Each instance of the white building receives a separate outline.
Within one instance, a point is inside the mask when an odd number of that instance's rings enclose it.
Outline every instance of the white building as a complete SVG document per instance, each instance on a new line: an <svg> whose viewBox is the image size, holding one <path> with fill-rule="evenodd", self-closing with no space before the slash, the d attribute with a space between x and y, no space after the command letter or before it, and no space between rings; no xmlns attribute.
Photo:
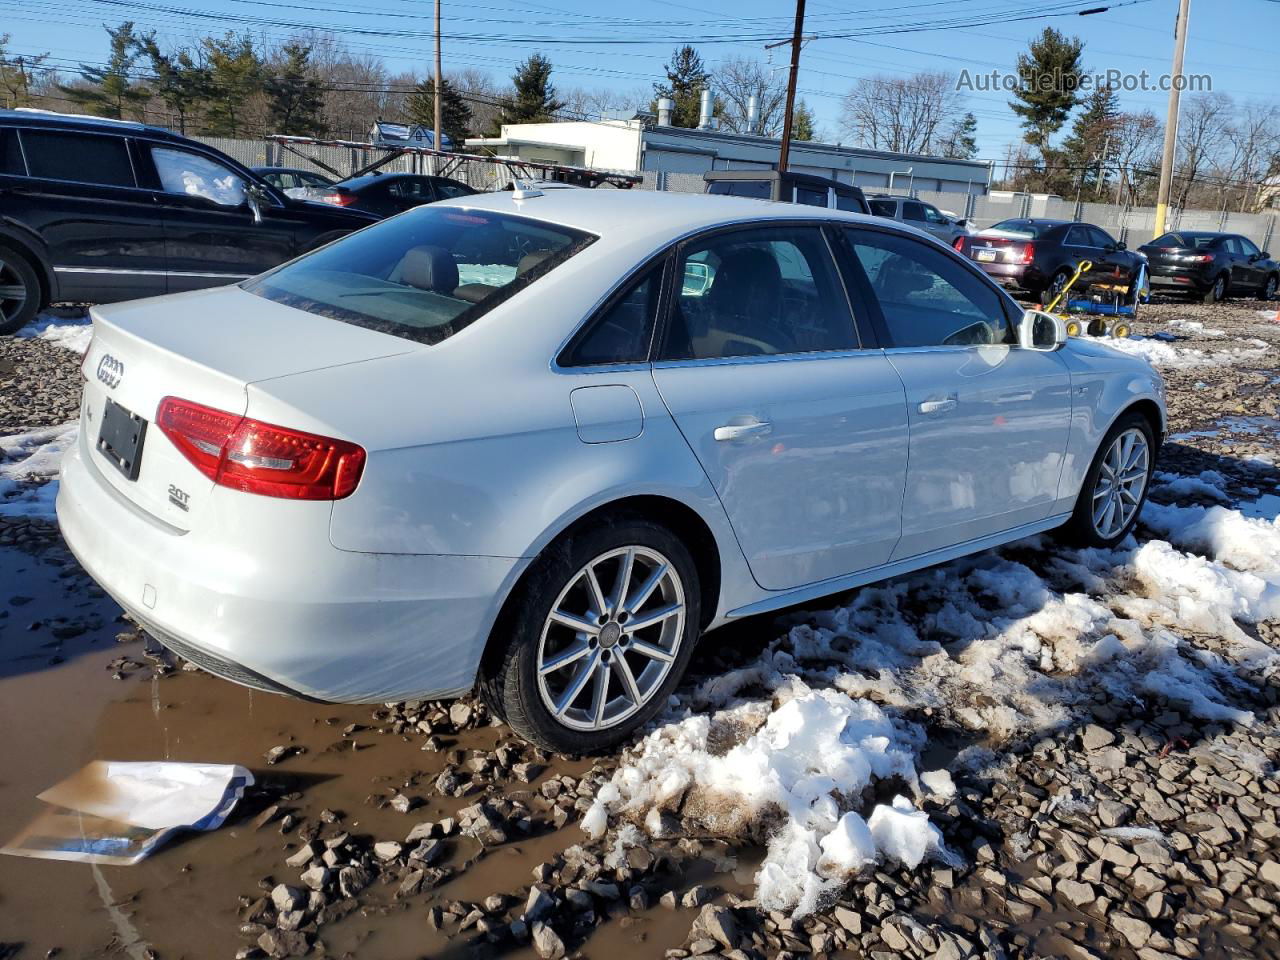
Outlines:
<svg viewBox="0 0 1280 960"><path fill-rule="evenodd" d="M631 173L653 172L660 179L669 174L701 174L709 170L776 168L781 143L777 139L719 131L656 125L651 115L639 114L629 119L503 125L498 137L467 139L468 150L486 149L500 156ZM992 178L992 163L895 153L808 141L792 141L789 167L794 172L817 174L857 185L869 191L888 188L981 195L986 193Z"/></svg>

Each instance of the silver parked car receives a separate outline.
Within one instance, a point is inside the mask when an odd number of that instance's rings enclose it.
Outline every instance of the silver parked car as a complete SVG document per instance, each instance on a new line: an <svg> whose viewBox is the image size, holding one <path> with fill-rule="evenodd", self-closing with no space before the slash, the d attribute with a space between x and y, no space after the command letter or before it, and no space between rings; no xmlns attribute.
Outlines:
<svg viewBox="0 0 1280 960"><path fill-rule="evenodd" d="M931 204L913 198L888 195L874 195L868 197L867 202L873 215L896 220L929 233L948 245L953 245L957 238L968 234L967 220L951 217Z"/></svg>
<svg viewBox="0 0 1280 960"><path fill-rule="evenodd" d="M435 203L392 218L239 285L94 309L78 446L65 457L57 508L65 537L86 569L161 642L203 667L246 685L338 702L457 696L476 686L519 733L547 748L579 752L615 745L662 710L703 631L1059 527L1082 544L1115 545L1134 526L1165 426L1162 380L1144 360L1065 334L1057 317L1022 310L969 260L886 219L740 198L623 191L520 189Z"/></svg>

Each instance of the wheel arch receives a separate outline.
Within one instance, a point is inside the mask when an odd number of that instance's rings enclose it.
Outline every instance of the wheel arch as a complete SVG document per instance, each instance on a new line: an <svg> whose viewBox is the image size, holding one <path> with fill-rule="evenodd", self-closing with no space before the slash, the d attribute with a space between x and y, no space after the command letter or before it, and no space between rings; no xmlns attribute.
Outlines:
<svg viewBox="0 0 1280 960"><path fill-rule="evenodd" d="M1120 409L1118 413L1112 419L1103 435L1109 432L1120 419L1131 413L1137 413L1144 417L1151 427L1157 451L1163 442L1165 430L1164 416L1159 405L1151 398L1144 397L1135 400Z"/></svg>
<svg viewBox="0 0 1280 960"><path fill-rule="evenodd" d="M637 517L661 524L679 536L690 549L699 576L700 626L705 629L714 618L720 603L723 567L719 544L711 527L700 513L684 501L660 494L636 494L622 497L593 507L569 520L546 538L536 556L541 557L574 531L603 520L615 520L620 517ZM480 661L481 674L500 659L504 647L503 640L521 592L531 576L535 575L538 566L536 557L508 587L486 640Z"/></svg>

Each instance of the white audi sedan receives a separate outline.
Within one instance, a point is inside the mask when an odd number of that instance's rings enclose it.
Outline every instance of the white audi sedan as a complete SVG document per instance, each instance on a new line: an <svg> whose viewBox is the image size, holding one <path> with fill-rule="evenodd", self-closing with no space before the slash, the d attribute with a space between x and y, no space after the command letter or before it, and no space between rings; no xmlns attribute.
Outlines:
<svg viewBox="0 0 1280 960"><path fill-rule="evenodd" d="M742 198L624 191L523 189L418 207L239 285L94 309L78 445L65 459L57 505L64 536L87 571L158 640L200 666L245 685L326 701L374 702L458 696L478 686L516 731L546 748L582 752L617 744L663 708L701 633L736 619L812 600L1058 527L1080 544L1115 545L1134 527L1165 426L1162 381L1146 362L1087 339L1067 339L1057 319L1021 309L965 257L895 221Z"/></svg>

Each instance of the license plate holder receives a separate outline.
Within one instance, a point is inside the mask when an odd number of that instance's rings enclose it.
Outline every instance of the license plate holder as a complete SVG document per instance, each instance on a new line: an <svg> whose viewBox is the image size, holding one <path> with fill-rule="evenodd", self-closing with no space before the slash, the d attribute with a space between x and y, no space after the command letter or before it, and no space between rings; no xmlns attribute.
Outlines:
<svg viewBox="0 0 1280 960"><path fill-rule="evenodd" d="M984 249L976 251L976 260L979 262L995 262L997 254L996 250Z"/></svg>
<svg viewBox="0 0 1280 960"><path fill-rule="evenodd" d="M106 397L97 444L97 450L130 481L136 481L139 473L146 430L148 422L112 399Z"/></svg>

